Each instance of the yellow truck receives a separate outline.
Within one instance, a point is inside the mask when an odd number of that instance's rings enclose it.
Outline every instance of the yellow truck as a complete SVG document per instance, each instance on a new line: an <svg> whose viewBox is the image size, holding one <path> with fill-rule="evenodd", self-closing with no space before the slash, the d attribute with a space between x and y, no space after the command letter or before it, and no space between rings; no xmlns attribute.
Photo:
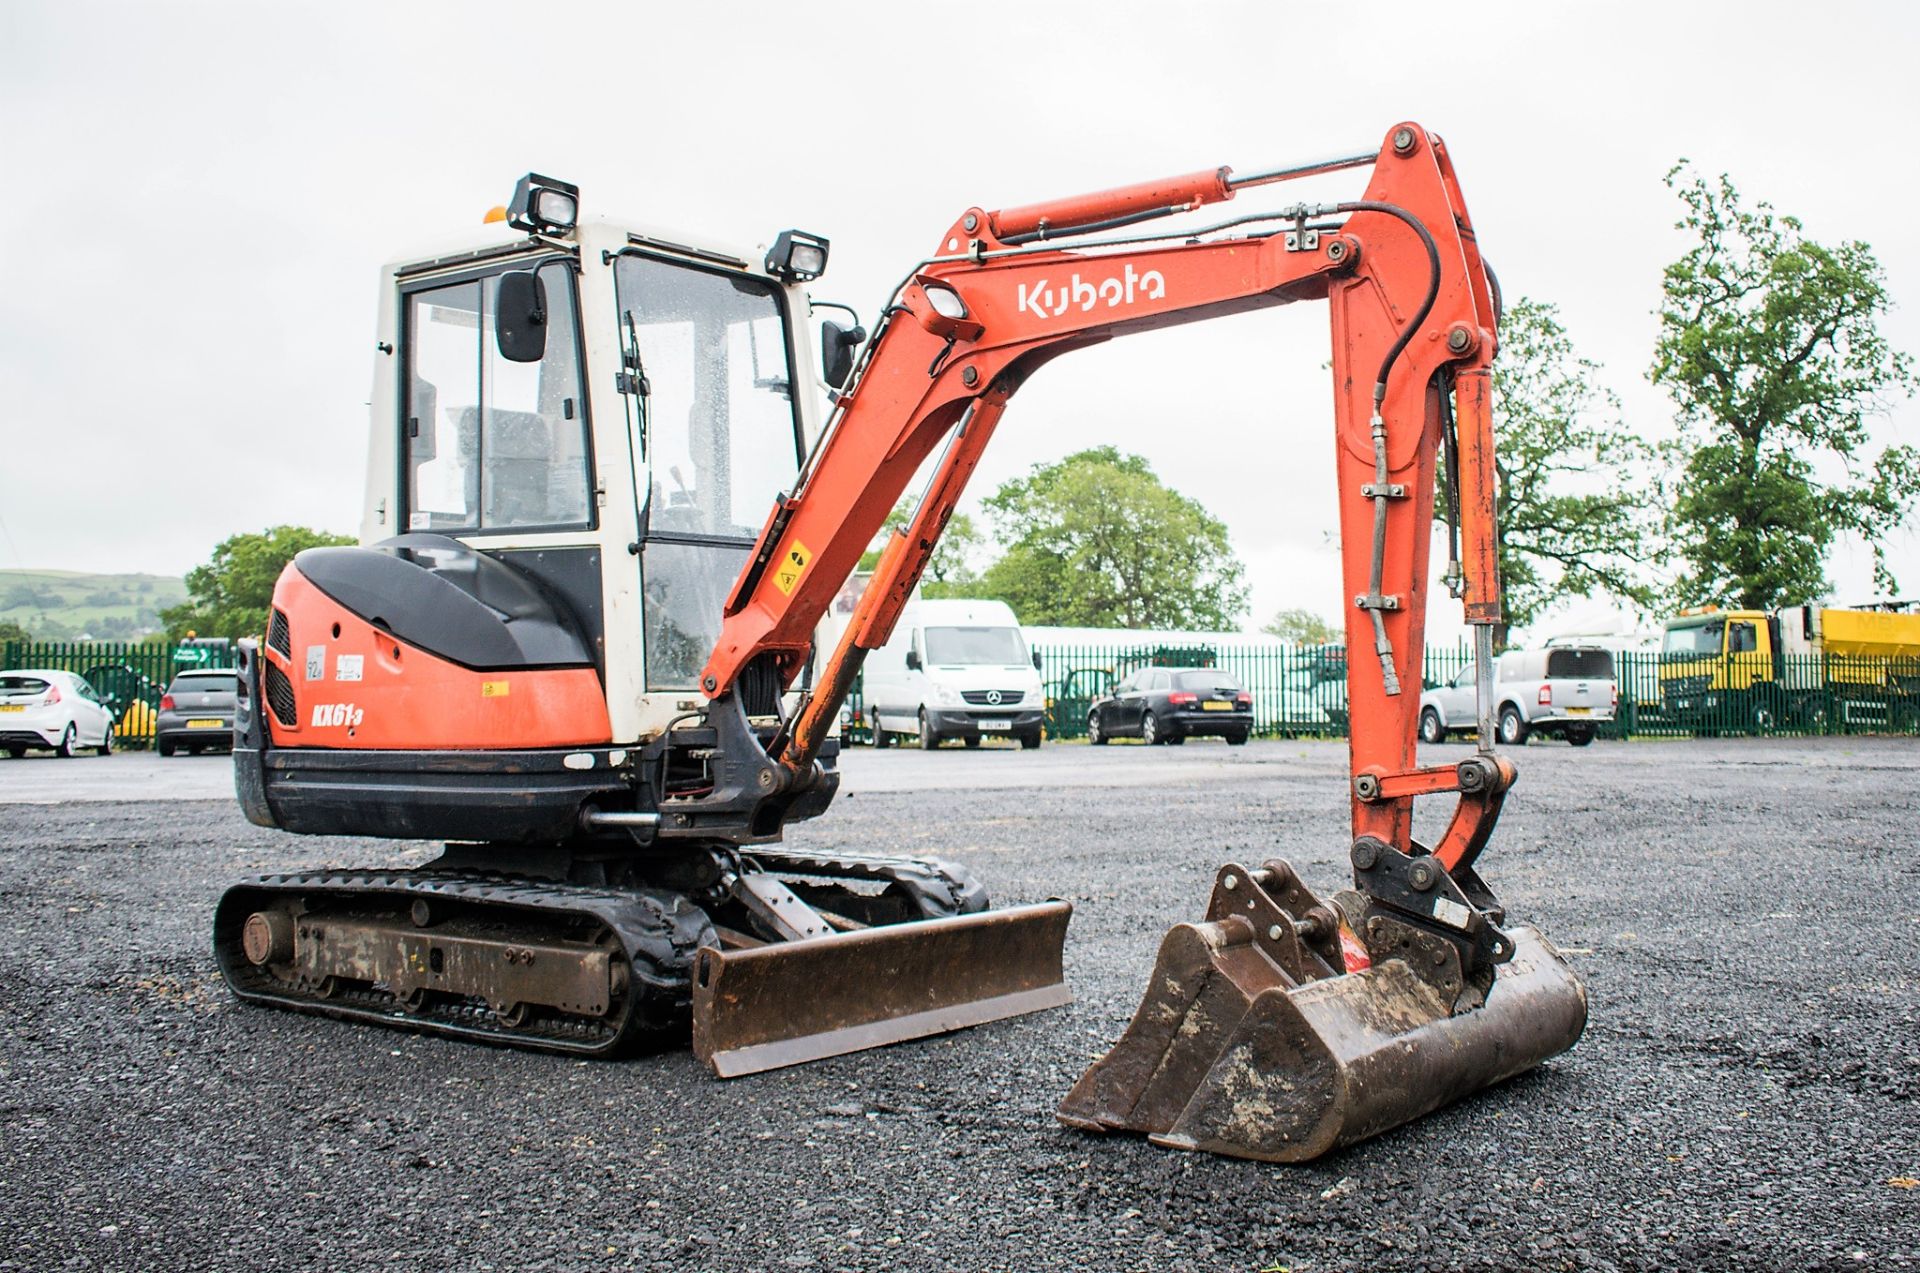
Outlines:
<svg viewBox="0 0 1920 1273"><path fill-rule="evenodd" d="M1812 732L1913 732L1920 727L1920 611L1914 602L1898 602L1854 610L1801 604L1772 611L1703 607L1682 611L1666 622L1659 671L1662 709L1669 719L1705 732L1765 733L1783 727Z"/></svg>

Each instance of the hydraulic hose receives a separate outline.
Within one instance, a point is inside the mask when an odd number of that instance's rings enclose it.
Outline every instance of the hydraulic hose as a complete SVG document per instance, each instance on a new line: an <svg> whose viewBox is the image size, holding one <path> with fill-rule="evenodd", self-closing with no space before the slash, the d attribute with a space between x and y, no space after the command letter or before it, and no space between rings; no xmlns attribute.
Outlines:
<svg viewBox="0 0 1920 1273"><path fill-rule="evenodd" d="M1400 695L1401 688L1394 664L1394 652L1383 621L1386 604L1382 591L1389 499L1386 429L1382 412L1390 371L1420 327L1426 322L1436 302L1441 282L1441 259L1435 240L1418 218L1396 204L1365 200L1336 204L1335 211L1342 213L1375 212L1394 217L1415 230L1427 254L1430 273L1428 291L1412 319L1403 327L1381 364L1373 391L1370 429L1375 461L1374 519L1368 593L1360 600L1371 616L1385 692L1389 697Z"/></svg>

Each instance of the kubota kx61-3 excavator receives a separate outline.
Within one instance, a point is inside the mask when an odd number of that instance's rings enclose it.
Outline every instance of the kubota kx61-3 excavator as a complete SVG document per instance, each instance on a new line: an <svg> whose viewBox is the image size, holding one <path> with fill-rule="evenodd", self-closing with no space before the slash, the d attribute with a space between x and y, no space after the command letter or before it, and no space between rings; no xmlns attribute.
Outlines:
<svg viewBox="0 0 1920 1273"><path fill-rule="evenodd" d="M883 645L1015 389L1053 356L1128 333L1315 298L1330 304L1337 474L1348 622L1353 888L1322 901L1281 861L1221 868L1205 921L1173 928L1135 1021L1060 1106L1071 1126L1148 1132L1160 1143L1275 1160L1305 1159L1395 1125L1565 1050L1584 1028L1585 994L1559 954L1531 927L1512 925L1474 869L1515 773L1492 749L1491 626L1497 619L1489 369L1497 337L1496 301L1442 140L1404 123L1376 151L1242 176L1225 168L1022 208L966 211L892 294L871 335L823 323L823 379L843 392L818 420L801 330L826 241L787 231L759 264L725 250L578 219L575 188L531 175L520 183L500 242L391 266L382 319L363 548L308 550L281 577L264 644L244 643L235 783L250 818L298 832L445 840L444 856L421 870L298 873L236 883L216 911L216 954L241 998L471 1037L596 1055L691 1025L695 1051L727 1077L1061 1004L1065 903L990 910L980 885L945 862L782 849L783 826L824 810L837 785L832 724L866 652ZM1455 553L1447 575L1475 628L1482 718L1478 753L1457 765L1417 766L1415 744L1436 469L1442 456ZM1156 232L1147 223L1288 179L1371 166L1365 197ZM893 535L835 650L815 650L820 620L911 478L940 449L911 523ZM1412 800L1444 792L1458 804L1437 845L1412 839Z"/></svg>

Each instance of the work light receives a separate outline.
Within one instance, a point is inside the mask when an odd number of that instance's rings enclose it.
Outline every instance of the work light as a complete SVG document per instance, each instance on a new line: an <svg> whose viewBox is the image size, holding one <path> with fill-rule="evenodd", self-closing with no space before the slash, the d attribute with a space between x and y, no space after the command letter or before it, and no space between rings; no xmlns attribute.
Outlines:
<svg viewBox="0 0 1920 1273"><path fill-rule="evenodd" d="M823 237L796 230L790 229L781 232L765 260L765 267L768 272L788 282L812 281L822 275L826 267L830 241Z"/></svg>
<svg viewBox="0 0 1920 1273"><path fill-rule="evenodd" d="M515 228L536 233L565 234L574 228L578 215L578 186L530 172L519 180L507 211L507 222Z"/></svg>

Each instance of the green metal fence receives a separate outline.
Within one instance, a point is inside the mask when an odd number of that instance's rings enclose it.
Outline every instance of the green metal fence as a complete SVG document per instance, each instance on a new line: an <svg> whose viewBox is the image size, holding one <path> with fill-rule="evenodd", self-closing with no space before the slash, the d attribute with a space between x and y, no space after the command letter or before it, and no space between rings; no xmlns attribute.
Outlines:
<svg viewBox="0 0 1920 1273"><path fill-rule="evenodd" d="M0 650L0 669L30 668L69 671L82 676L94 687L116 716L116 743L125 746L150 746L160 698L176 672L188 668L220 668L233 666L231 643L203 640L181 643L33 642L7 641Z"/></svg>
<svg viewBox="0 0 1920 1273"><path fill-rule="evenodd" d="M1678 659L1649 651L1614 655L1618 702L1615 718L1598 729L1599 738L1864 734L1920 734L1920 659L1874 659L1833 655L1782 656L1739 654L1713 659ZM1036 646L1048 708L1048 736L1053 739L1084 738L1089 705L1142 666L1216 666L1234 675L1253 695L1257 734L1270 737L1345 737L1347 732L1346 665L1343 646L1225 649L1144 644L1092 648ZM1429 647L1423 671L1426 689L1445 685L1473 662L1470 648ZM864 705L857 680L843 730L855 746L869 741Z"/></svg>
<svg viewBox="0 0 1920 1273"><path fill-rule="evenodd" d="M1654 736L1687 737L1852 734L1920 734L1920 658L1886 659L1857 656L1736 654L1712 658L1678 658L1651 651L1614 655L1619 701L1614 721L1600 728L1599 737ZM1084 737L1089 704L1142 666L1216 666L1231 673L1253 694L1257 733L1271 737L1345 737L1348 728L1343 646L1232 649L1146 644L1085 648L1037 647L1048 708L1048 736L1056 740ZM84 675L115 711L121 743L138 746L150 741L161 695L174 674L185 667L232 667L232 646L204 640L181 643L5 642L1 667L60 669ZM1428 688L1447 683L1473 661L1469 648L1429 647L1423 675ZM864 704L857 679L844 723L847 740L857 745L868 741Z"/></svg>

